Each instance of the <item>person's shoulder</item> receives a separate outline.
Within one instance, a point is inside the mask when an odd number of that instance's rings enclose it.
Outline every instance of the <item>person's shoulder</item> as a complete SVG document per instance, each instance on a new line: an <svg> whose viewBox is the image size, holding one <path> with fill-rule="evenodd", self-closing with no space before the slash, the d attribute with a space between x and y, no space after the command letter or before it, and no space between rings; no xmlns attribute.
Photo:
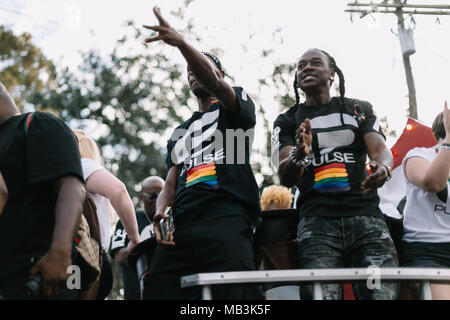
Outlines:
<svg viewBox="0 0 450 320"><path fill-rule="evenodd" d="M295 116L295 115L299 109L300 106L296 104L297 105L295 105L291 107L287 110L279 114L276 119L275 122L285 120L293 119Z"/></svg>
<svg viewBox="0 0 450 320"><path fill-rule="evenodd" d="M416 147L410 150L409 150L405 157L405 158L418 157L422 157L428 159L433 158L433 157L435 154L436 153L434 147L430 148L420 147Z"/></svg>
<svg viewBox="0 0 450 320"><path fill-rule="evenodd" d="M55 115L49 112L36 111L30 114L29 122L29 126L37 128L38 126L42 130L61 130L67 132L69 132L75 137L72 131L63 120L62 120Z"/></svg>
<svg viewBox="0 0 450 320"><path fill-rule="evenodd" d="M34 121L37 120L47 120L52 121L63 122L62 120L53 114L49 112L36 111L32 113L32 118Z"/></svg>
<svg viewBox="0 0 450 320"><path fill-rule="evenodd" d="M85 175L84 179L85 178L86 179L93 173L100 170L106 170L103 166L94 160L93 160L89 158L81 158L81 163L83 171L83 172Z"/></svg>
<svg viewBox="0 0 450 320"><path fill-rule="evenodd" d="M344 96L345 105L348 107L355 108L353 107L358 107L362 109L373 109L373 108L372 104L368 101L355 98L345 97ZM338 97L334 97L337 99L338 99Z"/></svg>

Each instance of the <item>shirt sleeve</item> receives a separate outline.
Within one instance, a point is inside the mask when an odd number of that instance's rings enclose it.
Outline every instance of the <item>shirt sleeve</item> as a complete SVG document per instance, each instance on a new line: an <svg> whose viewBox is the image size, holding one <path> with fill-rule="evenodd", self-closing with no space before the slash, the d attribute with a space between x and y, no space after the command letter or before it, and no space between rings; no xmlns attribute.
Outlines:
<svg viewBox="0 0 450 320"><path fill-rule="evenodd" d="M77 141L71 129L63 122L51 114L46 113L36 112L33 117L28 128L26 140L27 172L27 183L33 184L52 181L64 176L73 175L84 181Z"/></svg>
<svg viewBox="0 0 450 320"><path fill-rule="evenodd" d="M82 166L83 174L85 181L95 172L101 170L106 170L105 168L95 161L91 159L87 158L82 158L81 161Z"/></svg>
<svg viewBox="0 0 450 320"><path fill-rule="evenodd" d="M121 222L122 221L118 221L116 225L116 228L113 235L111 239L111 245L109 250L111 257L114 257L115 253L119 250L126 247L127 246L129 241L127 235L126 231L123 226Z"/></svg>
<svg viewBox="0 0 450 320"><path fill-rule="evenodd" d="M222 107L231 125L235 128L240 128L246 130L252 128L256 125L256 120L255 107L254 103L247 93L243 88L239 87L232 87L236 95L239 111L235 112L231 112L226 110Z"/></svg>
<svg viewBox="0 0 450 320"><path fill-rule="evenodd" d="M364 135L367 133L374 132L378 133L382 135L384 139L386 139L384 134L379 123L379 121L374 111L372 106L369 102L363 101L356 101L360 111L357 110L359 114L361 121L359 125L360 130L362 135Z"/></svg>
<svg viewBox="0 0 450 320"><path fill-rule="evenodd" d="M172 151L175 144L175 142L170 139L167 142L167 147L166 164L169 171L171 167L175 165L174 164L172 160Z"/></svg>
<svg viewBox="0 0 450 320"><path fill-rule="evenodd" d="M409 151L406 155L402 161L402 162L403 169L407 160L414 157L419 157L431 162L433 161L433 157L431 156L430 151L430 149L425 148L421 147L417 147ZM433 153L434 151L431 148L431 150Z"/></svg>
<svg viewBox="0 0 450 320"><path fill-rule="evenodd" d="M294 120L290 118L288 114L285 113L278 116L274 123L273 127L272 138L272 148L279 150L287 146L295 146L296 142L295 141L295 129L296 131Z"/></svg>
<svg viewBox="0 0 450 320"><path fill-rule="evenodd" d="M277 169L280 161L279 153L284 147L289 146L295 146L295 123L293 118L286 113L285 113L278 116L274 123L273 128L271 140L272 162Z"/></svg>

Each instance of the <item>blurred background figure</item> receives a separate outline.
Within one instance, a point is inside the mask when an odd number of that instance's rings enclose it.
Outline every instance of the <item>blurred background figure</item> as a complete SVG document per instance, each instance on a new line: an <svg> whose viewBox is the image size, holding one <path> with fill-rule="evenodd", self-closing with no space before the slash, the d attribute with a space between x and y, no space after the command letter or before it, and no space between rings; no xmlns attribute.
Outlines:
<svg viewBox="0 0 450 320"><path fill-rule="evenodd" d="M270 210L287 209L291 208L292 202L294 196L289 189L283 186L272 185L264 189L260 200L261 204L261 208L263 211Z"/></svg>
<svg viewBox="0 0 450 320"><path fill-rule="evenodd" d="M432 126L432 130L438 143L437 147L427 148L415 148L408 152L403 161L407 192L403 223L404 227L403 244L404 266L420 268L450 268L450 205L449 189L450 157L450 113L446 102L444 111L438 114ZM432 284L431 287L433 300L450 300L450 284Z"/></svg>
<svg viewBox="0 0 450 320"><path fill-rule="evenodd" d="M78 140L86 191L91 194L97 208L97 214L100 228L103 263L100 278L99 288L97 296L97 300L102 300L108 295L111 290L113 282L112 270L106 252L108 251L111 237L110 233L111 223L111 204L119 217L130 239L127 248L130 251L141 241L139 236L136 218L132 201L123 182L122 182L104 168L102 159L98 148L94 140L89 137L81 130L73 130Z"/></svg>
<svg viewBox="0 0 450 320"><path fill-rule="evenodd" d="M8 195L8 191L6 185L6 184L2 175L0 171L0 216L2 212L7 200Z"/></svg>
<svg viewBox="0 0 450 320"><path fill-rule="evenodd" d="M120 264L122 272L124 295L124 300L140 300L140 294L139 281L136 272L127 263L128 254L127 247L129 239L121 221L118 221L111 243L110 254L114 261ZM143 204L144 210L137 210L136 215L140 236L142 241L154 236L153 229L153 216L156 210L156 200L164 185L164 180L157 176L150 176L143 180L141 184L140 202Z"/></svg>

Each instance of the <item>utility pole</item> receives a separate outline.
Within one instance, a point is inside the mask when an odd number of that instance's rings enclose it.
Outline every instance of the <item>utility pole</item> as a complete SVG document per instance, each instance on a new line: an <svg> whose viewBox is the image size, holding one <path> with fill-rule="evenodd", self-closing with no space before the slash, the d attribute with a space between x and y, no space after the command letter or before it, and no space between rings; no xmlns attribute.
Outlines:
<svg viewBox="0 0 450 320"><path fill-rule="evenodd" d="M406 30L404 22L404 14L413 15L417 14L430 15L450 15L450 5L431 5L407 4L406 1L397 0L393 0L393 3L388 3L388 1L384 1L380 3L358 3L358 1L346 5L352 9L346 9L345 12L356 13L362 13L361 18L373 13L382 13L384 14L391 13L396 15L398 20L398 29L402 52L406 78L408 88L409 106L409 117L416 119L418 119L417 104L415 86L410 59L410 55L415 54L415 50L411 29Z"/></svg>

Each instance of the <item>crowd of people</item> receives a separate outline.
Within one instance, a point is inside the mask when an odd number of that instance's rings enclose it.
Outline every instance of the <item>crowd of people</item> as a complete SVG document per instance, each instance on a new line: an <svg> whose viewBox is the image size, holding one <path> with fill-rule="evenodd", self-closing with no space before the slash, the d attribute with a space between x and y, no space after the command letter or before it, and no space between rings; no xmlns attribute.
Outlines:
<svg viewBox="0 0 450 320"><path fill-rule="evenodd" d="M136 212L124 183L105 169L101 155L95 141L80 130L73 130L51 113L37 112L21 114L4 86L0 84L0 244L0 296L5 299L105 299L111 290L113 278L107 253L122 267L125 299L184 300L201 299L200 287L180 288L180 277L196 273L256 270L253 243L255 231L263 223L261 211L288 209L292 207L291 186L299 191L295 206L299 218L297 244L298 269L357 267L399 267L398 255L379 204L377 189L390 179L393 158L370 102L345 97L345 76L333 57L323 50L309 49L299 58L293 84L296 100L293 107L278 116L274 123L272 137L273 159L282 185L265 189L260 199L259 190L250 165L250 154L256 121L255 104L242 87L232 87L225 79L225 73L219 58L212 53L198 51L176 31L155 7L154 12L159 24L145 27L158 33L144 40L149 43L160 42L177 48L187 63L187 82L197 101L198 111L176 128L167 143L167 177L151 176L142 181L140 199L145 210ZM403 161L408 200L404 211L404 266L450 268L450 215L447 208L450 164L450 114L446 106L433 125L433 131L439 143L434 149L412 149ZM212 286L213 299L253 300L265 299L264 290L257 284ZM367 283L356 282L353 287L356 299L397 299L400 288L399 283L382 281L380 288L368 288ZM141 244L152 239L157 243L151 253L143 288L135 268L127 263ZM96 271L92 279L83 278L87 266L81 269L83 287L69 285L72 267L90 265ZM323 284L324 299L343 299L341 284ZM450 299L450 285L432 285L433 299ZM300 285L300 299L312 299L311 285ZM331 97L330 90L336 75L339 79L339 97ZM115 211L120 219L112 236L110 232L111 216ZM39 285L36 293L30 289L32 280ZM304 93L305 101L300 101L299 89Z"/></svg>

